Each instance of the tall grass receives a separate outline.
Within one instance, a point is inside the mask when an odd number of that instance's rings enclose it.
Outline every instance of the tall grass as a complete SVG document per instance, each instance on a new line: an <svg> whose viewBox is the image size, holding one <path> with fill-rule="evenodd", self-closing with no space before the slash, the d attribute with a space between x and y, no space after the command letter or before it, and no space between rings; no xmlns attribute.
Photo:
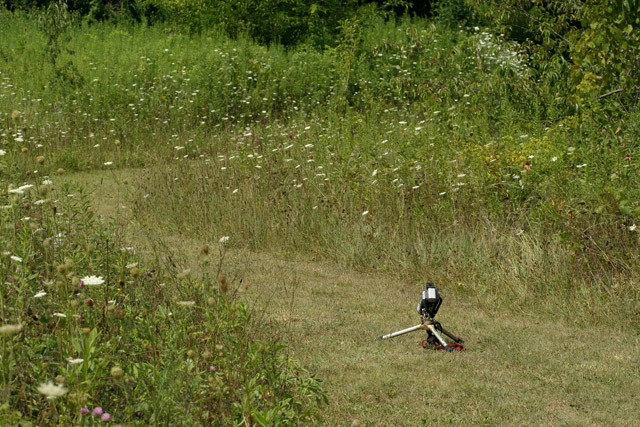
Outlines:
<svg viewBox="0 0 640 427"><path fill-rule="evenodd" d="M135 212L150 223L207 238L225 233L255 249L302 251L357 266L401 272L412 278L434 276L488 302L496 300L536 311L541 304L552 311L628 320L637 309L639 190L633 183L639 178L636 113L620 111L611 97L601 101L586 91L579 106L566 95L572 84L563 63L548 64L547 74L539 74L519 47L478 29L447 29L424 20L372 21L362 28L359 37L324 51L260 46L246 39L232 40L223 35L183 36L154 27L99 24L69 29L60 60L65 72L55 71L42 58L43 40L29 16L1 13L3 31L0 100L3 145L23 171L147 166ZM40 152L52 160L40 168L35 159ZM354 55L345 55L341 49L353 49Z"/></svg>
<svg viewBox="0 0 640 427"><path fill-rule="evenodd" d="M120 67L130 67L132 63L109 61L117 52L115 43L101 50L91 43L106 34L122 46L138 32L134 27L78 29L75 46L70 40L54 63L44 61L43 42L32 19L0 11L1 42L0 53L0 300L0 425L94 425L106 420L131 425L169 424L173 425L298 424L312 421L325 397L318 380L290 358L279 341L237 297L238 283L210 273L196 278L189 273L135 254L141 242L126 242L116 224L93 214L91 198L80 188L61 184L58 175L66 169L139 163L152 157L137 154L143 148L127 138L147 132L158 110L142 114L146 124L140 123L135 108L128 110L128 88L137 86L135 73L124 88ZM220 274L226 248L223 238L217 251L204 246L198 261L203 267L216 262ZM71 46L83 55L96 54L96 63L68 63ZM145 135L144 148L153 147L153 135Z"/></svg>
<svg viewBox="0 0 640 427"><path fill-rule="evenodd" d="M0 407L1 424L90 425L104 421L143 425L169 423L173 425L205 425L303 423L312 420L325 397L318 381L285 353L283 345L253 315L253 311L237 299L238 282L204 272L200 278L134 254L141 245L124 241L119 228L92 213L90 198L80 189L60 184L48 177L31 174L28 183L16 187L5 171L11 167L12 155L0 151L0 231L0 352L0 391L4 403ZM218 272L224 272L224 238L217 249L202 246L199 261L206 271L210 262L218 265Z"/></svg>
<svg viewBox="0 0 640 427"><path fill-rule="evenodd" d="M571 195L558 195L530 208L504 199L511 191L522 198L519 180L502 191L482 189L486 185L451 147L433 148L419 156L425 160L408 162L396 151L383 157L387 146L396 147L402 143L380 140L369 147L344 125L334 136L322 137L301 127L288 128L281 139L268 136L256 129L219 142L221 147L244 147L240 151L212 153L211 163L181 159L163 168L148 171L139 185L138 213L149 225L170 228L199 237L227 233L255 248L305 252L354 266L393 272L418 281L427 275L489 305L497 303L521 309L562 313L587 319L611 317L628 323L637 306L638 296L634 283L637 271L633 263L636 235L610 213L599 217L610 221L594 225L561 204ZM597 239L616 238L617 257L598 246ZM353 148L342 156L328 146L327 139ZM403 144L410 145L412 131ZM291 140L288 135L302 135Z"/></svg>

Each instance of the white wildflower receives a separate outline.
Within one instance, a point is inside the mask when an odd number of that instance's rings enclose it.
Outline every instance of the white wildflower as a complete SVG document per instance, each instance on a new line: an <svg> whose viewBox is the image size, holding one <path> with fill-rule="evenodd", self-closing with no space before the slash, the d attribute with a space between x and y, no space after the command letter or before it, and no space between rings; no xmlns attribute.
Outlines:
<svg viewBox="0 0 640 427"><path fill-rule="evenodd" d="M24 185L17 188L8 190L8 193L17 194L24 194L24 190L25 190L30 188L34 186L31 184L26 184L28 185Z"/></svg>
<svg viewBox="0 0 640 427"><path fill-rule="evenodd" d="M41 290L32 297L34 298L40 298L46 296L47 294L48 293L43 290Z"/></svg>
<svg viewBox="0 0 640 427"><path fill-rule="evenodd" d="M189 300L191 301L178 301L176 302L178 305L188 307L193 306L195 305L195 301Z"/></svg>
<svg viewBox="0 0 640 427"><path fill-rule="evenodd" d="M68 364L74 365L82 363L85 360L80 358L72 359L74 358L69 358L66 360L70 363Z"/></svg>
<svg viewBox="0 0 640 427"><path fill-rule="evenodd" d="M50 381L42 384L37 388L38 392L39 392L47 397L47 399L55 399L62 396L67 393L68 390L62 385L58 385L52 384L54 383Z"/></svg>
<svg viewBox="0 0 640 427"><path fill-rule="evenodd" d="M14 261L19 262L21 263L23 260L22 258L15 255L11 255L10 258L11 259Z"/></svg>
<svg viewBox="0 0 640 427"><path fill-rule="evenodd" d="M219 243L224 244L225 244L229 241L230 237L228 236L223 236L219 239Z"/></svg>
<svg viewBox="0 0 640 427"><path fill-rule="evenodd" d="M102 276L97 277L95 276L87 276L81 279L81 280L84 286L93 286L100 285L104 283L104 280Z"/></svg>

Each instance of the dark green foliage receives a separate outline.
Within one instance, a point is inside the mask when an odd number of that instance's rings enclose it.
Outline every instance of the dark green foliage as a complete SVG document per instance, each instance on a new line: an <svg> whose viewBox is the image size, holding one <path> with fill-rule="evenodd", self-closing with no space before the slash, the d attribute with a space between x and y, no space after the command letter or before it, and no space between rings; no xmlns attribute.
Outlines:
<svg viewBox="0 0 640 427"><path fill-rule="evenodd" d="M588 71L602 77L598 85L603 90L610 90L621 89L626 92L622 95L624 101L635 105L638 101L638 84L640 76L640 2L633 0L612 0L604 3L591 1L583 8L581 16L585 30L576 35L576 42L571 45L572 55L578 69L576 75L579 78L583 79Z"/></svg>
<svg viewBox="0 0 640 427"><path fill-rule="evenodd" d="M483 23L494 31L504 34L506 38L519 42L527 49L532 59L531 65L542 77L549 70L549 63L566 63L565 72L558 74L558 67L552 66L552 75L546 76L565 80L577 97L571 101L579 107L584 107L587 92L593 98L618 94L616 98L628 108L634 108L638 102L637 82L640 77L639 51L640 47L640 4L634 0L584 1L545 1L519 0L497 1L463 0L477 12Z"/></svg>
<svg viewBox="0 0 640 427"><path fill-rule="evenodd" d="M212 30L216 27L222 27L233 37L246 34L259 42L267 44L277 42L287 46L306 41L320 47L333 43L340 21L354 14L360 6L359 0L319 0L312 2L301 0L249 0L245 1L225 0L188 0L179 2L170 0L119 0L115 1L95 0L68 0L66 4L69 10L89 20L126 20L154 22L164 22L178 30L192 33ZM4 5L10 10L30 10L34 8L45 8L54 2L50 0L7 0Z"/></svg>
<svg viewBox="0 0 640 427"><path fill-rule="evenodd" d="M456 28L460 26L463 27L473 25L476 23L477 19L474 9L465 2L465 0L438 0L435 5L435 14L438 20L452 27Z"/></svg>

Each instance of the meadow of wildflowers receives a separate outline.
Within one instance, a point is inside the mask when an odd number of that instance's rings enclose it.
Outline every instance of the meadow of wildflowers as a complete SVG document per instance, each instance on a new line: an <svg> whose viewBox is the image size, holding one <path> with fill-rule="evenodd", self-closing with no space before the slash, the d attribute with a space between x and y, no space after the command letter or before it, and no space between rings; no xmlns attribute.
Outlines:
<svg viewBox="0 0 640 427"><path fill-rule="evenodd" d="M61 81L47 81L40 100L28 97L15 84L13 72L4 67L11 61L2 63L1 106L14 105L8 113L2 112L0 136L0 361L1 394L0 425L94 425L110 422L121 424L224 425L235 423L301 423L315 416L317 404L325 399L319 382L283 352L283 346L269 334L256 326L249 309L235 297L236 284L223 277L191 277L188 271L176 273L138 256L134 245L125 242L115 222L93 214L92 201L83 188L60 183L59 176L77 167L110 167L114 161L123 166L137 156L132 151L122 157L116 153L122 145L128 144L124 124L111 117L97 119L110 124L106 133L89 126L98 112L112 114L101 108L89 112L78 109L78 102L65 97L69 88ZM52 135L75 141L81 137L93 151L62 148ZM16 46L3 45L2 52L28 61L28 53L15 51ZM13 16L0 12L3 31L16 22ZM219 237L220 263L230 236ZM21 74L37 78L38 73L27 63ZM129 105L126 114L115 117L136 121ZM49 113L26 106L46 103ZM72 125L78 117L84 117L85 125ZM83 163L94 155L100 160Z"/></svg>
<svg viewBox="0 0 640 427"><path fill-rule="evenodd" d="M637 287L630 285L636 275L638 236L631 231L640 213L637 158L635 112L626 110L611 97L597 102L597 77L573 89L567 69L543 73L517 45L476 27L451 29L423 20L373 20L362 28L351 59L346 60L341 45L321 51L303 46L286 50L276 44L266 47L242 38L233 40L218 32L187 36L167 31L160 26L97 24L72 26L61 40L58 69L42 59L45 40L29 15L1 13L4 59L0 72L0 115L3 158L10 154L15 182L26 179L26 172L51 175L76 170L146 167L150 185L141 184L137 212L168 226L195 233L221 234L230 230L251 248L276 246L322 254L353 264L420 272L436 263L434 237L447 230L463 235L480 229L497 238L525 231L548 253L563 254L548 261L557 267L542 288L572 295L582 287L574 280L598 283L596 293L615 286L632 308L637 304ZM481 269L490 281L489 266Z"/></svg>
<svg viewBox="0 0 640 427"><path fill-rule="evenodd" d="M193 279L189 270L179 272L152 263L130 249L116 225L92 213L91 200L81 189L57 184L60 175L75 171L138 168L133 213L142 225L181 232L221 246L217 255L201 249L202 257L223 257L227 246L237 245L256 250L298 251L360 268L390 271L412 279L422 278L427 270L436 282L453 283L452 290L490 304L500 301L519 310L544 310L588 321L595 319L631 327L638 310L640 189L637 113L593 93L597 78L576 97L565 96L571 79L547 78L536 70L519 46L476 28L441 28L426 20L372 21L363 30L348 64L338 49L268 47L218 34L180 35L156 26L99 23L71 26L65 35L56 67L44 59L45 39L30 15L0 11L0 245L2 421L34 420L36 424L151 423L178 420L186 425L220 423L300 423L312 418L314 405L325 398L317 380L284 354L281 345L267 337L256 340L248 308L234 298L225 278Z"/></svg>

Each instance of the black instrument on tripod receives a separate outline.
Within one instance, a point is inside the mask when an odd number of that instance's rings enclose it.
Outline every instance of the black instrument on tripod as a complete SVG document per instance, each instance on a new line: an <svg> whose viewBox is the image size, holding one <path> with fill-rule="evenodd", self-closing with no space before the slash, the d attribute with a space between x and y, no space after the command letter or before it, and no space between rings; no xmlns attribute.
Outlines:
<svg viewBox="0 0 640 427"><path fill-rule="evenodd" d="M457 337L442 327L440 323L434 320L434 318L442 303L442 299L438 290L433 283L428 282L425 289L422 293L422 298L418 305L417 310L421 318L421 324L389 334L378 337L377 340L381 340L391 338L418 330L426 330L428 335L427 339L422 341L423 349L429 345L433 345L436 350L444 350L448 351L461 350L467 350L463 345L463 340ZM455 342L448 344L442 336L441 332Z"/></svg>

